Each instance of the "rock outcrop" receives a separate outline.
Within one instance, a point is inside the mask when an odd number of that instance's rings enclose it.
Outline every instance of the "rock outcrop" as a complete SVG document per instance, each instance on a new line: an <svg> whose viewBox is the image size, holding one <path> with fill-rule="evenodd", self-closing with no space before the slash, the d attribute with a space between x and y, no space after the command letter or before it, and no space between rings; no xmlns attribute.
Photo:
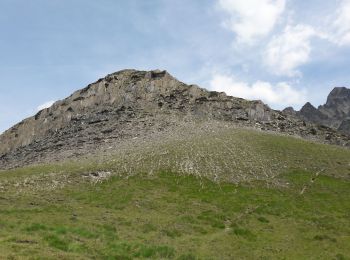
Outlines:
<svg viewBox="0 0 350 260"><path fill-rule="evenodd" d="M326 104L316 108L309 103L306 103L298 113L299 117L305 120L318 124L324 125L338 130L346 134L350 134L350 122L349 124L350 116L350 89L343 87L337 87L332 90L328 96Z"/></svg>
<svg viewBox="0 0 350 260"><path fill-rule="evenodd" d="M249 101L228 96L224 93L208 91L195 85L187 85L179 81L165 71L148 71L124 70L109 75L86 87L74 93L66 99L58 101L52 106L39 112L34 116L26 119L3 133L0 137L0 169L9 168L44 161L56 160L61 150L63 155L58 159L93 153L104 145L115 145L124 140L150 135L167 130L176 131L176 126L185 122L200 122L206 124L211 121L229 123L237 126L252 127L268 131L276 131L311 139L327 143L348 146L350 141L349 136L340 134L330 128L318 126L300 119L292 113L276 111L271 109L261 101Z"/></svg>

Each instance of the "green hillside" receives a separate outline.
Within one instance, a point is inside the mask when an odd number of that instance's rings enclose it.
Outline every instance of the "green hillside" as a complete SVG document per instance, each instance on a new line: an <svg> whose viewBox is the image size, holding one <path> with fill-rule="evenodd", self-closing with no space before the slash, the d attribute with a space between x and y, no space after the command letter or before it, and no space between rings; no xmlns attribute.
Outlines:
<svg viewBox="0 0 350 260"><path fill-rule="evenodd" d="M131 145L115 151L88 158L0 172L0 258L19 259L143 259L346 259L350 259L350 150L308 142L300 139L244 129L223 128L194 135L189 134Z"/></svg>

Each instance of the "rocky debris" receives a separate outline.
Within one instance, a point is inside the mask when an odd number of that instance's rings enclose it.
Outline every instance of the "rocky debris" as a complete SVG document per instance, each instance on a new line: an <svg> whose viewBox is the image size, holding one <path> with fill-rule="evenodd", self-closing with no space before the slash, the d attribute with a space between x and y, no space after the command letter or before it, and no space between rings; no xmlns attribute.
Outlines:
<svg viewBox="0 0 350 260"><path fill-rule="evenodd" d="M95 183L100 183L104 181L105 180L109 179L112 175L112 173L110 172L106 172L103 171L99 172L93 172L85 174L81 177L89 179L90 181L91 182L97 184Z"/></svg>
<svg viewBox="0 0 350 260"><path fill-rule="evenodd" d="M195 85L187 85L179 81L165 71L148 71L124 70L109 75L86 87L75 92L66 99L58 101L52 106L39 112L34 116L26 119L8 130L0 136L0 169L3 169L41 162L72 158L93 153L102 149L117 149L120 144L129 140L151 138L161 132L177 131L181 125L186 124L190 127L195 127L199 124L205 125L212 121L232 124L244 127L251 127L267 131L275 131L291 135L295 135L325 143L349 146L350 142L349 136L342 134L330 128L316 125L304 121L292 113L276 111L271 109L261 101L251 101L228 96L224 93L205 90Z"/></svg>
<svg viewBox="0 0 350 260"><path fill-rule="evenodd" d="M348 123L350 119L350 89L343 87L335 87L330 93L328 97L325 105L320 106L316 108L309 103L309 102L305 104L301 110L297 112L297 116L303 119L314 123L324 125L336 129L345 134L350 134L350 124Z"/></svg>

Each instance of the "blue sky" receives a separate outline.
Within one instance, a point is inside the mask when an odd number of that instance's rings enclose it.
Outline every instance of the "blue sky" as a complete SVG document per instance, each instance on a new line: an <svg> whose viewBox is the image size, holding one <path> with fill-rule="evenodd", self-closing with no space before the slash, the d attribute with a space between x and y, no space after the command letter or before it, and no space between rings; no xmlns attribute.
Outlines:
<svg viewBox="0 0 350 260"><path fill-rule="evenodd" d="M253 99L261 99L274 108L280 109L291 105L298 109L308 100L316 106L325 102L326 96L334 86L350 86L350 0L208 0L98 0L0 0L0 133L25 117L32 115L41 107L45 107L51 102L65 97L101 77L121 69L132 68L145 70L156 69L166 69L181 81L202 86L208 89L225 91L230 95Z"/></svg>

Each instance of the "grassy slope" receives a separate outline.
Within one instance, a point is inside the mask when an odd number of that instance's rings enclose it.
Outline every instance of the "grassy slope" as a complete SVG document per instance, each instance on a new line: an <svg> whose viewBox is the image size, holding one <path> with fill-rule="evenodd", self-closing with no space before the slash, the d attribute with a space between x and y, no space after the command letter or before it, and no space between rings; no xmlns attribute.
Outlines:
<svg viewBox="0 0 350 260"><path fill-rule="evenodd" d="M0 258L61 258L71 259L100 258L113 259L144 258L213 259L251 258L271 259L348 259L350 255L350 186L349 178L350 166L350 151L339 148L311 143L296 139L244 130L222 130L224 131L175 142L171 141L144 149L88 161L39 166L1 172L0 177ZM90 178L81 178L88 172L95 172L101 170L119 175L97 184ZM322 174L316 177L315 173L322 170ZM219 178L220 183L211 181Z"/></svg>

